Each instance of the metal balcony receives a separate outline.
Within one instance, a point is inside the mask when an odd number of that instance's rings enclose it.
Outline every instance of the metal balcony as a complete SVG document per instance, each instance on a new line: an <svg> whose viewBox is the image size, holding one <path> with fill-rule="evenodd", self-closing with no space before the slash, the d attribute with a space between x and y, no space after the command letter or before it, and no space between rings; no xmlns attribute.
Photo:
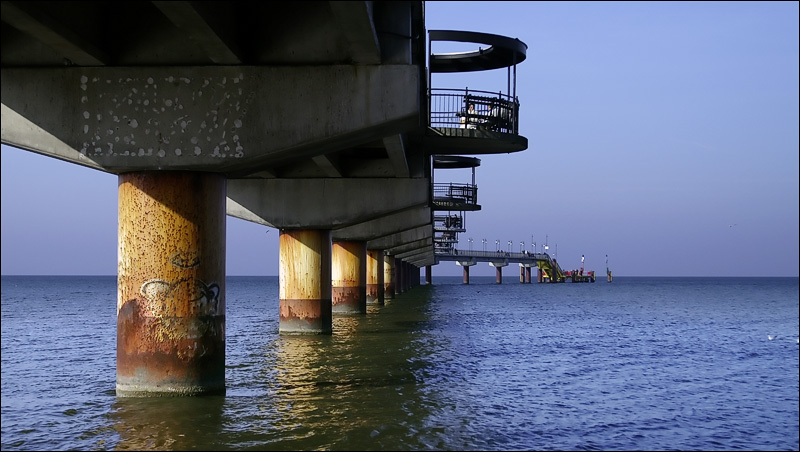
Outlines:
<svg viewBox="0 0 800 452"><path fill-rule="evenodd" d="M429 86L434 87L430 74L479 71L508 68L508 85L505 92L461 89L430 88L428 95L429 107L428 130L424 138L426 147L433 154L447 155L456 154L485 154L517 152L528 148L527 138L519 135L519 119L520 105L516 93L516 65L525 60L527 46L519 40L492 34L462 31L442 30L430 30L429 35L429 49L434 41L448 41L486 44L473 51L453 53L430 53Z"/></svg>

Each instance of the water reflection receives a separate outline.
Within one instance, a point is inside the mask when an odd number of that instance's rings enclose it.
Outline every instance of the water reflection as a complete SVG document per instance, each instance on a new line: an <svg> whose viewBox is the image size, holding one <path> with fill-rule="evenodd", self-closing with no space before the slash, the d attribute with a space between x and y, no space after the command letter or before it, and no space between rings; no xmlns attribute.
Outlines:
<svg viewBox="0 0 800 452"><path fill-rule="evenodd" d="M110 415L113 425L120 438L115 450L178 450L203 449L218 442L224 423L222 414L225 398L221 396L207 397L157 397L117 398L112 405Z"/></svg>
<svg viewBox="0 0 800 452"><path fill-rule="evenodd" d="M399 295L391 304L368 306L367 316L333 316L333 335L281 335L266 329L246 327L234 342L237 348L231 363L228 395L224 397L168 398L118 398L112 408L113 427L120 437L119 450L179 450L194 449L217 450L414 450L446 447L455 435L441 421L450 418L451 403L441 399L441 372L435 369L433 355L451 347L434 333L430 311L430 291L421 288ZM238 348L251 346L248 353Z"/></svg>
<svg viewBox="0 0 800 452"><path fill-rule="evenodd" d="M399 298L390 306L370 306L366 316L334 316L333 334L329 336L281 336L266 347L263 373L270 397L259 400L259 411L275 416L274 425L281 433L269 439L273 447L298 449L373 450L430 447L419 443L419 432L424 429L434 403L425 400L430 395L425 389L424 373L432 353L431 342L424 339L425 333L413 329L427 322L426 292L422 291L415 296L413 290Z"/></svg>

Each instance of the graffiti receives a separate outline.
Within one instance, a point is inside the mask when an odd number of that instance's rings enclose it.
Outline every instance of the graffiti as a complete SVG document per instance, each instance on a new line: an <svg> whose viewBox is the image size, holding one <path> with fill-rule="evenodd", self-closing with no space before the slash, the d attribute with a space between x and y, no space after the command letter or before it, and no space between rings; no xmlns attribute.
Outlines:
<svg viewBox="0 0 800 452"><path fill-rule="evenodd" d="M220 286L216 283L207 284L202 280L191 278L182 278L171 282L161 279L151 279L142 284L140 291L141 295L147 300L146 310L154 317L177 316L178 303L182 300L188 300L190 304L190 313L196 315L216 315L219 305Z"/></svg>
<svg viewBox="0 0 800 452"><path fill-rule="evenodd" d="M196 252L177 252L170 258L169 262L173 265L179 268L187 269L196 267L199 265L200 261L199 257Z"/></svg>

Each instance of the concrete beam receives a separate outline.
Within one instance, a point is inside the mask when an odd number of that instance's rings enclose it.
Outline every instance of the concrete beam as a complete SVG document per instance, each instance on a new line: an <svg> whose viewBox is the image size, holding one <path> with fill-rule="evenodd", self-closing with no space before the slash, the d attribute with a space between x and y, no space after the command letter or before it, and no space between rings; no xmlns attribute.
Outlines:
<svg viewBox="0 0 800 452"><path fill-rule="evenodd" d="M390 160L395 171L396 177L410 177L409 167L406 157L405 143L402 135L398 134L384 138L383 142Z"/></svg>
<svg viewBox="0 0 800 452"><path fill-rule="evenodd" d="M107 54L63 24L60 18L53 17L48 13L48 9L29 2L18 2L2 1L0 5L0 14L4 22L21 31L34 37L43 44L55 50L65 56L64 64L71 64L97 66L108 64L112 60Z"/></svg>
<svg viewBox="0 0 800 452"><path fill-rule="evenodd" d="M332 232L332 236L334 240L375 240L382 237L418 227L431 224L431 220L430 207L418 207L402 211L372 220L337 229Z"/></svg>
<svg viewBox="0 0 800 452"><path fill-rule="evenodd" d="M312 157L312 159L323 171L327 177L343 177L344 171L339 161L331 155L321 155Z"/></svg>
<svg viewBox="0 0 800 452"><path fill-rule="evenodd" d="M249 175L282 163L288 163L360 145L418 129L420 109L418 68L408 65L342 66L266 66L139 67L133 68L93 67L39 68L35 70L2 68L2 143L83 163L74 156L77 152L112 173L159 169L213 171L236 177ZM73 151L68 153L59 150L48 137L36 132L44 130ZM16 112L15 121L7 123L5 109Z"/></svg>
<svg viewBox="0 0 800 452"><path fill-rule="evenodd" d="M332 229L372 220L407 209L424 205L428 202L429 181L425 179L230 179L227 186L227 215L277 228ZM370 246L369 249L384 249ZM339 241L345 238L337 237Z"/></svg>
<svg viewBox="0 0 800 452"><path fill-rule="evenodd" d="M389 249L388 252L397 257L403 259L408 256L424 247L432 247L433 243L432 237L422 239L402 244Z"/></svg>
<svg viewBox="0 0 800 452"><path fill-rule="evenodd" d="M353 61L360 64L381 64L381 56L380 45L373 21L373 2L334 1L328 3L333 13L334 18L348 43L348 47Z"/></svg>
<svg viewBox="0 0 800 452"><path fill-rule="evenodd" d="M433 237L433 229L431 225L421 226L377 239L376 240L368 241L367 246L368 249L381 249L389 251L392 254L390 250L404 244L419 240Z"/></svg>
<svg viewBox="0 0 800 452"><path fill-rule="evenodd" d="M432 266L437 264L434 254L432 250L428 253L422 254L420 256L410 259L409 262L416 266L420 267L424 267L430 265Z"/></svg>
<svg viewBox="0 0 800 452"><path fill-rule="evenodd" d="M405 261L410 261L415 259L419 257L424 254L428 253L432 251L432 240L425 239L423 240L405 245L410 248L411 245L417 245L417 247L406 251L396 253L395 256Z"/></svg>
<svg viewBox="0 0 800 452"><path fill-rule="evenodd" d="M231 8L223 2L216 3L204 2L174 1L154 1L153 3L177 28L202 49L213 63L234 65L242 63L241 53L236 42L236 37L226 35L224 30L236 29L230 26L234 19L234 14ZM224 26L216 26L214 25L224 21Z"/></svg>

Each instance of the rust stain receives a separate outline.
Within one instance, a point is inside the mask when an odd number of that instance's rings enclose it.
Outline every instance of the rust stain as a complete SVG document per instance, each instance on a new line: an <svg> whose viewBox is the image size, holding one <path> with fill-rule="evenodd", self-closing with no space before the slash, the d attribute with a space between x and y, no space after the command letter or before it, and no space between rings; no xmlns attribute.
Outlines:
<svg viewBox="0 0 800 452"><path fill-rule="evenodd" d="M374 298L378 297L379 293L379 285L377 284L367 284L366 289L367 296L370 297Z"/></svg>
<svg viewBox="0 0 800 452"><path fill-rule="evenodd" d="M178 378L193 379L209 372L214 373L218 368L224 370L225 343L224 326L225 320L224 316L206 316L190 318L168 317L155 318L144 315L141 308L143 300L133 299L124 303L117 320L117 377L134 377L138 370L145 369L153 383L167 378L172 379Z"/></svg>
<svg viewBox="0 0 800 452"><path fill-rule="evenodd" d="M333 306L342 305L358 306L365 301L366 290L366 286L359 286L357 287L336 287L332 288L332 302Z"/></svg>
<svg viewBox="0 0 800 452"><path fill-rule="evenodd" d="M167 381L189 386L198 385L224 386L225 328L224 276L225 182L222 176L203 173L171 172L139 172L119 175L119 239L117 337L117 383L136 385L157 386Z"/></svg>
<svg viewBox="0 0 800 452"><path fill-rule="evenodd" d="M297 319L311 321L322 318L325 314L324 310L325 300L315 299L280 299L280 320Z"/></svg>

